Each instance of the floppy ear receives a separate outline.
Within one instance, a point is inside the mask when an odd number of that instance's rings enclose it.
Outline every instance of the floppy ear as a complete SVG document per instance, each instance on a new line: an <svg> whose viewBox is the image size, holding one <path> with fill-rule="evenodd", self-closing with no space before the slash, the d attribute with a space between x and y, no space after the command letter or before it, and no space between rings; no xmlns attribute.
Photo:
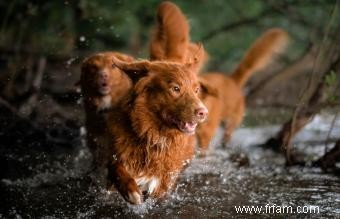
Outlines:
<svg viewBox="0 0 340 219"><path fill-rule="evenodd" d="M135 61L135 60L132 56L124 54L119 53L115 53L117 54L114 54L114 58L115 57L123 61L130 62Z"/></svg>
<svg viewBox="0 0 340 219"><path fill-rule="evenodd" d="M191 43L190 44L188 48L185 66L191 71L198 74L198 73L207 60L208 58L208 56L204 49L202 44L200 43L195 43L197 44Z"/></svg>
<svg viewBox="0 0 340 219"><path fill-rule="evenodd" d="M203 94L210 95L216 97L220 96L219 95L218 89L214 87L205 79L201 77L200 76L199 81L201 87L201 91Z"/></svg>
<svg viewBox="0 0 340 219"><path fill-rule="evenodd" d="M119 60L118 58L114 57L112 59L113 63L112 67L115 68L117 68L124 72L134 83L138 81L141 78L148 75L149 70L151 63L148 61L134 61L134 62Z"/></svg>

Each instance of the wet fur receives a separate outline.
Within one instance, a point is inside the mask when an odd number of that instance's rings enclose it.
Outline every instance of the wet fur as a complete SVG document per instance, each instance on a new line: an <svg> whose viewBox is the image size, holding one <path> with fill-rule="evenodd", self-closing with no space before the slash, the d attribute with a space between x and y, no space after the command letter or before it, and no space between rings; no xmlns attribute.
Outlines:
<svg viewBox="0 0 340 219"><path fill-rule="evenodd" d="M213 136L221 122L225 124L224 139L226 143L229 140L233 131L242 121L245 110L245 105L244 96L242 90L244 85L254 72L258 71L266 67L275 55L283 50L288 40L288 34L280 28L273 28L262 35L251 47L237 68L229 75L225 76L224 74L212 72L200 76L202 91L200 97L209 110L209 115L207 121L199 126L197 130L197 134L198 142L204 155ZM190 42L188 21L181 11L175 4L168 2L163 2L159 7L157 13L157 24L155 33L151 41L150 52L150 57L155 60L174 60L180 62L191 59L195 56L196 52L195 44ZM204 64L207 59L206 52L202 52L198 55L201 61L195 71L198 72Z"/></svg>
<svg viewBox="0 0 340 219"><path fill-rule="evenodd" d="M203 65L208 59L208 55L202 47L202 45L191 42L189 32L190 30L189 25L185 16L179 8L175 4L171 2L165 1L160 4L157 10L156 19L157 24L151 37L150 46L150 60L160 60L175 61L180 63L191 62L195 59L201 60L197 65L195 71L199 72Z"/></svg>
<svg viewBox="0 0 340 219"><path fill-rule="evenodd" d="M122 97L126 95L132 86L131 80L120 69L112 67L112 61L113 57L126 61L133 61L134 59L130 56L115 52L101 52L93 55L85 59L81 66L81 75L80 84L82 92L84 105L86 116L85 126L87 131L87 144L91 151L93 156L93 166L99 170L102 170L107 164L108 157L107 150L103 148L108 142L104 134L106 129L106 112L118 103ZM100 91L100 87L98 83L100 72L104 72L107 73L108 77L105 81L109 86L111 90L108 94L102 94Z"/></svg>
<svg viewBox="0 0 340 219"><path fill-rule="evenodd" d="M197 130L198 141L204 155L212 138L221 122L224 122L224 142L228 142L235 128L241 124L245 111L245 98L242 90L247 81L253 73L266 67L276 55L284 50L288 40L288 34L280 28L273 28L266 32L254 42L236 69L232 73L228 75L212 72L199 76L204 79L218 90L218 95L212 95L203 92L201 95L202 100L209 110L209 116L206 122L200 125Z"/></svg>
<svg viewBox="0 0 340 219"><path fill-rule="evenodd" d="M107 121L109 138L113 140L110 144L112 159L108 167L109 171L109 180L125 199L132 204L140 204L144 199L143 194L157 198L163 197L171 188L183 168L193 157L195 142L194 135L189 135L180 131L176 125L167 120L167 114L183 120L194 120L198 119L193 113L197 107L202 104L196 91L200 84L193 69L197 66L191 64L187 65L161 61L157 62L141 61L130 64L116 64L131 77L134 82L134 86L130 93L113 110L109 112ZM181 85L181 95L173 94L172 83ZM143 187L149 188L143 192Z"/></svg>

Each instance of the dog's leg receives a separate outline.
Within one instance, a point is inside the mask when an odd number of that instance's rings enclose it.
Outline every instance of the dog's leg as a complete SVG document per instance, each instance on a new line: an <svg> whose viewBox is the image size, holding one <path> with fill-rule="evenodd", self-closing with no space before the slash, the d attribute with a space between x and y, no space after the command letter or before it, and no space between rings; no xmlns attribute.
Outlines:
<svg viewBox="0 0 340 219"><path fill-rule="evenodd" d="M224 134L224 140L223 138L224 144L225 144L229 142L231 138L233 132L241 123L244 117L245 105L243 101L241 101L237 106L235 110L232 115L227 116L224 120L225 127Z"/></svg>
<svg viewBox="0 0 340 219"><path fill-rule="evenodd" d="M167 173L161 177L160 184L152 194L150 194L151 197L159 199L164 199L167 195L171 188L175 185L178 178L178 177L177 173Z"/></svg>
<svg viewBox="0 0 340 219"><path fill-rule="evenodd" d="M201 126L197 129L197 135L200 151L200 156L206 156L210 143L214 135L215 134L219 124L219 119L211 119L205 123L199 125Z"/></svg>
<svg viewBox="0 0 340 219"><path fill-rule="evenodd" d="M116 188L126 201L127 201L132 204L141 204L142 202L142 194L138 187L137 183L136 182L130 175L125 168L122 163L116 163L109 165L108 171L108 181L114 184ZM112 185L109 185L109 190L113 190Z"/></svg>
<svg viewBox="0 0 340 219"><path fill-rule="evenodd" d="M236 126L234 122L230 119L227 119L229 120L224 122L225 126L224 134L223 139L223 145L227 144L230 140L233 132Z"/></svg>

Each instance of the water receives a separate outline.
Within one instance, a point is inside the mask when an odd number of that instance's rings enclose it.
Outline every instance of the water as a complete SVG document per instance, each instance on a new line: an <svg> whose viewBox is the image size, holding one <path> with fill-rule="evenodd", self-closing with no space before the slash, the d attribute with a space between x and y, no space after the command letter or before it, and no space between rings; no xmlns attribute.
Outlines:
<svg viewBox="0 0 340 219"><path fill-rule="evenodd" d="M1 206L0 217L8 218L223 218L275 217L312 218L340 218L340 181L338 176L324 173L319 168L305 167L285 167L283 156L272 151L256 146L264 141L278 130L278 125L269 127L241 128L235 133L231 142L227 147L221 147L220 143L221 133L220 129L214 140L209 155L204 158L197 157L181 175L175 189L163 200L148 200L140 206L133 206L126 203L117 192L109 193L93 184L91 178L87 173L89 167L90 157L88 149L84 146L82 137L73 139L72 147L60 147L52 146L43 150L36 146L27 146L25 151L12 150L7 151L6 158L10 164L9 169L0 182ZM331 117L323 116L315 118L297 137L294 144L296 153L306 152L305 159L314 159L325 151L323 141L326 137L331 123ZM265 212L260 214L238 214L234 206L275 206L304 206L308 208L319 207L319 213L314 214L310 213L306 214ZM329 138L340 136L340 120L337 120ZM316 141L321 143L311 145L310 141ZM235 158L239 158L240 162L235 162Z"/></svg>

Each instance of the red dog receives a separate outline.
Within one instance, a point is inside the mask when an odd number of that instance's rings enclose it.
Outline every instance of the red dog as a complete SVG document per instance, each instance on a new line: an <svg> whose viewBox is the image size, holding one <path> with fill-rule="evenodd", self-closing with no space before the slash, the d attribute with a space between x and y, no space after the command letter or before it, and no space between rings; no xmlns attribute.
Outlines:
<svg viewBox="0 0 340 219"><path fill-rule="evenodd" d="M197 68L198 60L193 63L183 64L161 61L142 61L129 63L114 59L114 65L129 75L134 83L133 89L108 115L107 123L108 127L108 136L112 139L111 146L113 158L109 168L109 180L113 183L125 200L133 204L140 204L143 200L142 193L146 194L156 198L164 196L174 183L180 172L193 156L194 150L194 134L196 126L206 118L208 111L199 98L200 84L196 72L192 70Z"/></svg>
<svg viewBox="0 0 340 219"><path fill-rule="evenodd" d="M287 43L288 39L288 34L284 31L280 29L271 29L258 39L250 49L235 71L230 76L225 76L221 74L212 73L199 76L202 83L202 91L200 97L209 110L209 116L206 122L200 125L197 131L199 144L202 149L202 154L204 154L217 128L222 121L225 123L225 141L228 141L234 129L241 123L245 109L244 96L242 92L243 86L251 75L267 66L275 54L282 51ZM180 62L190 59L195 53L195 44L190 43L189 28L187 20L181 11L175 4L168 2L163 2L159 7L157 13L157 27L150 44L150 57L155 60L174 60ZM205 63L206 59L202 58L198 70ZM203 52L203 58L208 56Z"/></svg>
<svg viewBox="0 0 340 219"><path fill-rule="evenodd" d="M201 95L202 100L209 110L209 117L206 122L200 125L197 131L199 143L204 154L209 145L209 144L221 121L223 121L225 126L224 139L226 143L229 140L233 131L242 121L245 109L245 99L242 91L243 87L254 72L258 71L267 66L276 54L283 51L288 41L288 34L281 29L275 28L266 32L258 39L254 43L250 48L236 69L231 74L227 75L216 73L210 73L200 76L218 89L218 96L208 94L203 91Z"/></svg>
<svg viewBox="0 0 340 219"><path fill-rule="evenodd" d="M80 83L83 97L86 116L87 143L92 153L94 166L100 169L107 165L108 155L106 152L107 150L103 148L107 141L104 134L106 129L105 114L104 112L111 108L120 101L122 97L126 95L132 86L131 81L128 76L118 68L112 68L112 59L117 58L121 60L130 62L134 60L132 57L116 52L103 52L91 56L84 60L81 66L81 76Z"/></svg>

